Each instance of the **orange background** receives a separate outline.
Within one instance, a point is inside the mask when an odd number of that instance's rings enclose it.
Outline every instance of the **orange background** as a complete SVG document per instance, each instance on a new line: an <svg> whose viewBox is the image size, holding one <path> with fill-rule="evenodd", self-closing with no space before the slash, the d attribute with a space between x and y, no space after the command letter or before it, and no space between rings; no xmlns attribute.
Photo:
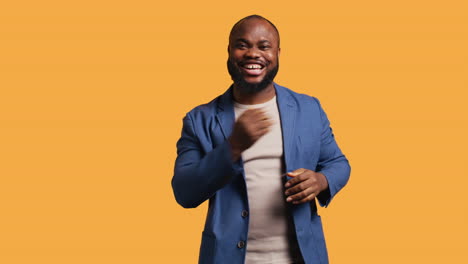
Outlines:
<svg viewBox="0 0 468 264"><path fill-rule="evenodd" d="M162 1L13 1L2 3L0 13L0 263L196 263L207 203L196 209L184 209L175 202L170 184L176 152L175 143L180 135L183 115L195 106L207 102L227 89L231 81L226 69L228 32L234 23L246 15L258 13L272 20L280 30L282 47L277 82L296 91L318 97L328 114L338 142L352 164L351 180L328 208L321 210L331 263L468 263L467 83L468 39L468 4L464 1L236 1Z"/></svg>

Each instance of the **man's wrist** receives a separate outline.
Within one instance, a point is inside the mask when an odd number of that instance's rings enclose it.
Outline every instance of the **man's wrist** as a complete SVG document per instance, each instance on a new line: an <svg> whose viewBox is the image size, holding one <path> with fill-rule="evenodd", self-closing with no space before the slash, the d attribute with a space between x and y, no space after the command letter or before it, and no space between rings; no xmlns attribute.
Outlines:
<svg viewBox="0 0 468 264"><path fill-rule="evenodd" d="M231 152L232 161L235 162L241 157L241 154L242 152L238 146L233 142L232 138L229 138L228 140Z"/></svg>
<svg viewBox="0 0 468 264"><path fill-rule="evenodd" d="M328 189L328 181L325 176L324 174L323 176L323 174L319 172L317 173L319 176L321 189L320 192L321 192Z"/></svg>

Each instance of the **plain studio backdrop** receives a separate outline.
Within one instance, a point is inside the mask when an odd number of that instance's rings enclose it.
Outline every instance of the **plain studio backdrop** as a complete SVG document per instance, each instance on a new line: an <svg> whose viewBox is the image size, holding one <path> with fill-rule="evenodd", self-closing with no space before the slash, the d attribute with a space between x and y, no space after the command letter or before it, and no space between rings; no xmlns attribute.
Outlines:
<svg viewBox="0 0 468 264"><path fill-rule="evenodd" d="M192 107L209 101L226 90L231 82L226 67L228 35L233 23L251 13L263 15L277 25L281 35L280 71L275 81L296 91L318 97L328 114L339 145L350 160L352 171L350 182L327 209L318 209L322 217L331 263L468 263L467 83L468 69L468 10L466 1L361 1L135 1L12 1L3 3L0 12L0 263L196 263L207 206L207 202L195 209L184 209L175 202L170 184L176 152L175 144L180 135L183 117Z"/></svg>

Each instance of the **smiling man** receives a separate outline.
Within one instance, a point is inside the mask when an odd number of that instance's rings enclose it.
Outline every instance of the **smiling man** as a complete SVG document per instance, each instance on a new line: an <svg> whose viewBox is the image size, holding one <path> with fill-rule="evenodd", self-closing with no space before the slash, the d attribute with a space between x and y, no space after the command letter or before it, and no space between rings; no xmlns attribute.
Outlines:
<svg viewBox="0 0 468 264"><path fill-rule="evenodd" d="M233 26L229 38L227 67L234 83L226 92L207 104L196 107L187 114L183 122L182 136L177 143L177 156L172 184L176 201L185 208L194 208L209 199L209 207L200 249L199 263L255 264L278 263L329 263L320 217L317 213L316 200L322 206L328 206L332 199L347 183L350 173L349 163L337 145L326 115L317 99L291 90L273 82L279 68L280 41L278 29L269 21L257 14L242 19Z"/></svg>

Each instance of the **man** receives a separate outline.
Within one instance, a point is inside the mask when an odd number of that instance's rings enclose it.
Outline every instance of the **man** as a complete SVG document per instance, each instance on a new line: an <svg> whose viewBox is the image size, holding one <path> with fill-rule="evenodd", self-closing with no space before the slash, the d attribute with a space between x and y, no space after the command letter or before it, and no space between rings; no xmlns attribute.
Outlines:
<svg viewBox="0 0 468 264"><path fill-rule="evenodd" d="M228 55L228 69L234 83L226 92L209 103L195 108L186 115L183 122L182 136L177 143L177 156L172 184L176 201L185 208L195 208L209 198L209 207L200 249L199 263L245 263L249 264L278 263L329 263L320 217L317 213L316 200L323 206L327 206L340 189L348 182L350 171L348 161L337 146L326 116L317 99L306 95L296 93L273 82L279 66L280 42L278 30L269 20L255 14L242 19L233 26L229 38Z"/></svg>

